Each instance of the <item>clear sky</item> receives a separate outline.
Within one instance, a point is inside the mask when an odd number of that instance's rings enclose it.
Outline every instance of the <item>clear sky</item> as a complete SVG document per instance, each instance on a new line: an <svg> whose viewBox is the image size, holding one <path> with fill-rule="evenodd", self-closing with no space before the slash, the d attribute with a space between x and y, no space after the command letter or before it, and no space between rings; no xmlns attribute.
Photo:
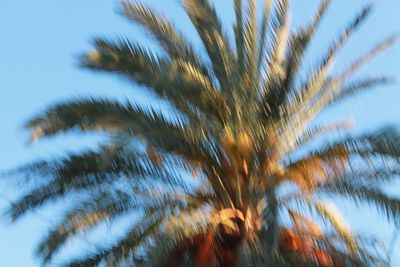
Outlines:
<svg viewBox="0 0 400 267"><path fill-rule="evenodd" d="M32 159L61 153L66 150L70 151L79 147L92 145L93 141L88 137L81 139L66 137L33 145L27 145L28 136L21 126L29 117L55 101L87 95L127 96L144 104L148 103L149 97L128 84L113 77L105 76L77 69L75 65L76 55L88 49L92 37L100 35L109 36L127 35L145 42L143 32L133 27L117 14L118 1L112 0L0 0L0 139L0 170L10 168ZM32 215L25 217L15 225L7 224L5 220L0 221L0 267L27 267L40 266L33 254L34 248L47 227L58 213L54 211L44 210L38 215ZM326 118L344 118L349 117L355 120L358 131L375 128L387 124L400 125L399 101L400 97L399 83L395 85L381 88L344 104L327 114ZM392 33L400 30L400 0L380 0L374 14L343 51L337 63L338 67L343 66L350 58L360 54L377 41ZM310 51L311 56L324 51L330 39L367 0L333 0L333 4L324 22ZM387 242L393 230L387 226L379 216L367 209L354 209L345 207L343 213L348 219L352 227L357 230L375 233ZM389 74L400 80L400 43L388 53L371 63L362 73L366 74ZM195 38L194 32L176 0L142 0L150 3L170 16L178 26ZM320 0L296 0L293 6L293 20L296 24L309 18L312 10ZM232 0L216 0L218 9L228 24L230 31L233 16L230 4ZM7 203L3 196L15 197L14 191L0 182L0 210L4 210ZM396 257L394 266L400 266L400 246L397 246ZM394 187L393 193L400 194L400 190Z"/></svg>

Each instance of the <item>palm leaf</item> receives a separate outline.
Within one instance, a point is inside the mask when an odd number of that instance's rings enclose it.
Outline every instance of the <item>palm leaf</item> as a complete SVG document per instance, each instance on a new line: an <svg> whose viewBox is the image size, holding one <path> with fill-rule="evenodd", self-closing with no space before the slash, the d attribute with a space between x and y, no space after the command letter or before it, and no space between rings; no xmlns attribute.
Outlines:
<svg viewBox="0 0 400 267"><path fill-rule="evenodd" d="M176 27L165 17L157 13L148 6L138 3L127 1L122 2L122 13L129 19L140 25L150 32L161 46L165 49L173 60L178 59L185 61L199 69L204 73L207 69L205 65L201 61L190 41L186 39L183 35L175 30Z"/></svg>
<svg viewBox="0 0 400 267"><path fill-rule="evenodd" d="M386 217L389 222L393 222L398 219L400 208L400 200L395 197L388 196L387 193L380 189L375 186L371 187L371 186L354 183L350 181L345 180L322 187L322 191L329 193L344 196L359 205L366 203L369 205L376 207L377 211Z"/></svg>
<svg viewBox="0 0 400 267"><path fill-rule="evenodd" d="M148 241L148 238L155 232L162 222L164 213L161 211L155 211L153 214L149 215L143 220L134 225L122 239L112 246L108 248L100 249L94 254L88 255L85 258L68 263L64 266L68 267L89 266L95 267L102 263L111 264L118 264L128 263L132 264L131 260L135 260L135 250L144 242Z"/></svg>
<svg viewBox="0 0 400 267"><path fill-rule="evenodd" d="M69 238L80 232L89 230L111 217L114 219L122 214L130 212L137 206L132 201L132 197L130 193L122 190L117 190L112 192L105 191L99 193L87 200L81 203L75 207L65 215L60 224L56 225L40 243L36 250L36 254L40 256L44 264L49 263L55 254L65 243Z"/></svg>
<svg viewBox="0 0 400 267"><path fill-rule="evenodd" d="M214 8L208 0L184 0L185 9L187 13L198 33L207 52L209 58L212 64L212 67L217 78L221 86L222 90L228 90L231 86L234 79L233 73L234 59L232 49L229 45L228 39L223 32L222 26Z"/></svg>

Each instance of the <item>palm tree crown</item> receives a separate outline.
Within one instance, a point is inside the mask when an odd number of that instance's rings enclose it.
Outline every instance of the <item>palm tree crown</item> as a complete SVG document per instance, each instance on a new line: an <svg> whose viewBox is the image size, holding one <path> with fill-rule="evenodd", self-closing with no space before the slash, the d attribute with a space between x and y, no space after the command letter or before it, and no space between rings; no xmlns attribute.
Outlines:
<svg viewBox="0 0 400 267"><path fill-rule="evenodd" d="M81 57L81 67L116 74L150 90L173 107L173 112L164 112L129 101L125 102L103 98L87 98L56 104L29 121L26 125L32 132L32 140L54 136L61 132L88 133L107 133L107 140L95 149L67 155L53 160L38 161L18 169L16 174L28 176L36 182L8 211L8 216L14 220L59 198L75 198L74 203L38 246L36 253L48 264L69 238L92 229L103 222L112 222L128 214L135 214L138 219L123 236L113 244L100 246L93 252L71 261L66 266L182 266L190 264L198 266L362 266L371 263L381 267L384 261L365 240L349 231L332 205L323 200L332 196L374 206L392 223L400 214L400 199L386 194L380 185L394 181L399 173L400 135L394 128L387 128L357 136L346 134L350 124L346 122L319 124L314 119L325 109L364 90L390 82L389 77L368 77L354 80L353 75L372 58L392 45L398 36L389 37L341 71L333 74L332 69L336 55L371 12L372 5L365 6L332 43L311 70L304 70L302 63L305 52L331 1L323 0L310 22L295 31L290 30L289 0L265 1L261 19L257 15L256 0L233 0L236 19L234 26L234 43L230 40L212 4L207 0L182 0L184 9L201 39L203 50L199 51L174 26L168 19L144 4L126 1L122 3L122 14L145 29L164 52L158 54L127 38L112 40L101 38L95 40L93 51ZM318 138L339 132L328 143L315 142Z"/></svg>

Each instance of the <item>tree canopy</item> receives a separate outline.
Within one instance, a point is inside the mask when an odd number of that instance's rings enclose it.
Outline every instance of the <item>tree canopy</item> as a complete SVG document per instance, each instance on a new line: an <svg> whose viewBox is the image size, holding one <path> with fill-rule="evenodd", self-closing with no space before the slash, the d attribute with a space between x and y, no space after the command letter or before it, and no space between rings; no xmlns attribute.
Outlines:
<svg viewBox="0 0 400 267"><path fill-rule="evenodd" d="M211 2L207 0L182 0L184 10L201 39L201 51L166 17L144 3L125 1L121 5L122 16L145 29L162 51L158 53L145 47L130 37L94 39L93 50L80 57L81 67L122 77L168 102L173 112L139 105L132 99L122 101L96 97L88 97L57 103L30 119L25 126L31 131L32 141L55 137L61 133L104 133L107 137L96 149L67 154L50 160L39 160L21 167L8 174L30 179L27 190L6 212L13 221L58 199L73 200L60 222L52 227L37 247L36 254L48 265L71 237L88 232L104 222L111 223L132 213L138 218L121 238L111 244L94 246L91 253L65 263L66 266L223 266L384 266L386 260L374 247L374 243L350 231L334 205L334 201L348 200L358 205L368 204L384 215L393 224L400 214L400 198L388 194L382 187L398 179L400 154L400 134L393 126L358 135L353 135L347 121L321 123L314 119L326 109L361 92L393 81L386 76L354 78L354 74L369 61L392 46L399 36L390 36L340 71L332 72L336 56L374 9L369 3L349 22L311 68L307 70L303 63L306 52L331 1L323 0L310 21L298 29L290 28L290 0L265 1L261 18L255 0L233 0L236 19L233 26L234 38L230 36ZM327 135L330 141L316 142Z"/></svg>

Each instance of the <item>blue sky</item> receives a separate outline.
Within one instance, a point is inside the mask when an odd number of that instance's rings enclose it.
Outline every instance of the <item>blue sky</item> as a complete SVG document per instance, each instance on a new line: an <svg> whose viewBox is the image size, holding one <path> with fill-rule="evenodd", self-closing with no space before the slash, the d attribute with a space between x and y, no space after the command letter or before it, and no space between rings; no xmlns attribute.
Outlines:
<svg viewBox="0 0 400 267"><path fill-rule="evenodd" d="M32 145L27 145L28 135L22 128L22 124L32 115L54 102L80 96L97 95L120 97L128 97L144 104L148 104L150 98L138 89L113 77L100 75L75 68L75 61L78 54L89 49L91 38L99 35L112 37L124 34L141 41L148 42L142 31L131 25L117 14L118 1L110 0L37 0L0 0L0 80L0 170L9 168L38 157L47 157L94 144L90 137L79 139L68 136ZM40 266L33 255L34 247L48 226L57 217L58 211L45 209L38 215L33 214L25 217L15 225L11 225L2 219L0 223L0 267L27 267ZM327 113L323 118L352 118L356 123L356 131L375 128L387 124L400 125L399 103L400 93L399 83L356 98ZM336 65L340 67L353 57L365 51L377 41L392 33L400 30L400 18L398 14L400 7L400 0L380 0L374 14L343 51ZM310 51L310 56L323 52L333 35L339 31L355 11L368 1L362 0L334 0L328 15L324 22ZM392 231L379 216L366 209L355 209L343 206L345 215L354 229L366 232L371 231L387 241ZM376 60L363 70L363 74L389 74L400 80L400 44ZM170 16L179 27L195 38L194 32L180 8L177 0L144 0ZM295 24L308 19L313 9L320 2L316 0L293 1L293 20ZM233 18L229 0L217 0L217 6L224 19L230 23ZM14 198L16 192L0 182L0 211L5 209L7 202L3 196ZM397 246L396 265L400 265L400 246ZM400 193L399 189L393 189L394 193Z"/></svg>

